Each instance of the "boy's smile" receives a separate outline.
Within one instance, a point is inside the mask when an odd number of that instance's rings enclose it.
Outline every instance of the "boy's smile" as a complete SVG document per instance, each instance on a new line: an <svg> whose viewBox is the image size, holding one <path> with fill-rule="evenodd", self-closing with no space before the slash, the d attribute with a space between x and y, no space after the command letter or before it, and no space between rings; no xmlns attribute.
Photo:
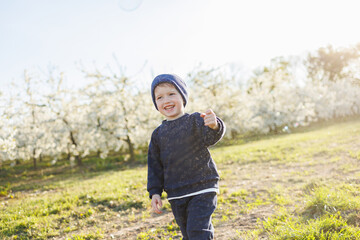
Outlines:
<svg viewBox="0 0 360 240"><path fill-rule="evenodd" d="M184 115L184 103L181 95L173 85L169 83L164 83L157 86L154 91L155 99L157 107L160 113L165 116L167 120L174 120Z"/></svg>

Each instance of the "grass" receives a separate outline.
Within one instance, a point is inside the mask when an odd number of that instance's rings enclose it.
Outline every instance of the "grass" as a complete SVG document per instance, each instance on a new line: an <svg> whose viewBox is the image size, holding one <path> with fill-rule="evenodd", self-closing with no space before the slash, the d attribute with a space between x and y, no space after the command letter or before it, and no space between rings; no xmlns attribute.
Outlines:
<svg viewBox="0 0 360 240"><path fill-rule="evenodd" d="M290 134L267 136L261 139L249 139L238 145L222 145L211 150L213 156L221 173L221 191L218 197L218 207L213 216L217 239L360 239L360 151L360 120L354 120L303 129ZM173 219L168 201L164 200L164 214L158 215L151 212L149 199L146 190L146 167L143 162L139 164L129 164L119 158L113 157L103 160L92 158L84 160L85 167L81 168L59 163L50 166L48 161L41 162L37 171L31 169L31 163L26 163L13 167L3 164L0 173L0 239L180 239L180 231Z"/></svg>
<svg viewBox="0 0 360 240"><path fill-rule="evenodd" d="M268 235L270 239L279 239L283 240L288 239L292 240L315 239L323 240L328 239L352 239L354 240L359 239L360 235L359 229L349 225L347 223L338 213L334 215L328 215L321 217L317 219L312 219L305 221L299 221L298 219L287 216L283 216L276 218L271 218L263 222L263 226L264 230Z"/></svg>
<svg viewBox="0 0 360 240"><path fill-rule="evenodd" d="M85 227L93 236L99 236L97 227L98 223L114 216L116 213L121 212L125 215L132 211L144 210L148 202L148 198L144 186L146 182L144 178L144 168L137 169L127 170L116 172L109 172L86 179L65 179L56 183L57 188L49 191L21 192L13 192L13 198L3 201L0 207L0 236L4 238L17 236L16 239L26 239L27 237L37 239L44 239L55 236L71 236L73 232L78 232Z"/></svg>

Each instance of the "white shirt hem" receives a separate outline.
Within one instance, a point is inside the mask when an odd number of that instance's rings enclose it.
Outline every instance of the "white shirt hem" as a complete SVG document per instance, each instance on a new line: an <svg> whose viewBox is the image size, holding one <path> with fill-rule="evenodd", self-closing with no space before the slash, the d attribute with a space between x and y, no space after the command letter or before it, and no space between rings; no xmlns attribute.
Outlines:
<svg viewBox="0 0 360 240"><path fill-rule="evenodd" d="M217 192L215 193L219 194L219 189L215 188L208 188L210 189L206 189L192 193L181 196L168 198L169 202L171 200L179 199L183 198L197 195L205 193L213 192Z"/></svg>

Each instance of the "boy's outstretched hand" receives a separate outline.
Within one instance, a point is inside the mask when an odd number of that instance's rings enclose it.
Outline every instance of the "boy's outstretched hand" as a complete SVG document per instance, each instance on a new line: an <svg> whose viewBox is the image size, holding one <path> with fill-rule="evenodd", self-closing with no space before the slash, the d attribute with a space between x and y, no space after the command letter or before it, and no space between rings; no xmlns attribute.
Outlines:
<svg viewBox="0 0 360 240"><path fill-rule="evenodd" d="M160 214L163 212L159 209L162 207L162 201L160 195L156 194L155 194L152 196L151 205L155 213Z"/></svg>
<svg viewBox="0 0 360 240"><path fill-rule="evenodd" d="M209 127L214 130L218 130L219 128L217 120L216 115L213 111L212 109L208 109L205 113L201 113L201 115L200 115L204 120L204 125Z"/></svg>

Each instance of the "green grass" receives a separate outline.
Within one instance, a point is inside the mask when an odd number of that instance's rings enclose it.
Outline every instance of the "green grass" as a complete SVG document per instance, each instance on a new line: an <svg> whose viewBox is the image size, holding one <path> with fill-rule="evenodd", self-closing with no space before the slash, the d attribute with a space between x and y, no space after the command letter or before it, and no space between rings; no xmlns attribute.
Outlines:
<svg viewBox="0 0 360 240"><path fill-rule="evenodd" d="M118 212L125 212L131 210L144 210L148 203L148 199L145 186L146 182L144 175L145 170L143 167L137 169L106 173L86 179L65 179L56 183L58 189L47 191L41 191L29 193L17 192L13 192L13 197L3 202L0 206L0 237L4 238L17 236L18 239L26 238L43 239L53 236L72 236L71 232L77 232L84 228L88 231L98 232L97 223L111 217Z"/></svg>
<svg viewBox="0 0 360 240"><path fill-rule="evenodd" d="M323 157L327 158L333 156L344 154L358 159L360 151L354 147L353 149L349 149L348 143L357 142L360 135L360 126L359 121L354 121L350 123L341 123L309 132L301 132L285 135L277 135L269 136L264 139L250 142L242 145L238 145L215 149L213 154L218 163L231 163L235 162L239 163L266 162L272 162L276 161L282 163L304 161L310 160L317 157ZM334 143L338 143L335 147Z"/></svg>
<svg viewBox="0 0 360 240"><path fill-rule="evenodd" d="M306 196L306 201L304 214L310 218L316 218L320 217L325 214L333 214L338 212L355 211L360 211L360 186L356 186L348 184L344 185L338 185L335 187L329 187L321 186L323 187L318 187L311 192L310 195Z"/></svg>
<svg viewBox="0 0 360 240"><path fill-rule="evenodd" d="M360 120L354 120L303 129L290 134L266 136L260 139L246 139L239 145L223 145L210 149L221 173L221 191L218 197L218 207L213 216L213 222L219 239L360 239L360 140ZM169 204L164 200L165 218L152 213L150 209L150 202L146 190L146 166L144 162L144 156L140 156L141 160L139 164L127 164L123 158L113 157L103 160L94 157L84 160L85 167L72 167L68 164L60 163L51 166L48 161L40 162L38 171L32 170L31 163L24 163L14 167L3 164L0 173L0 239L101 239L118 238L119 234L125 234L124 239L179 239L181 234L178 227L173 220Z"/></svg>
<svg viewBox="0 0 360 240"><path fill-rule="evenodd" d="M351 184L346 185L340 185L335 188L323 186L310 190L306 187L304 190L308 193L305 198L305 204L294 212L283 211L282 213L269 218L261 223L263 231L271 239L294 239L292 240L302 239L359 239L360 235L360 229L354 221L354 214L360 210L360 202L359 187L355 187Z"/></svg>
<svg viewBox="0 0 360 240"><path fill-rule="evenodd" d="M360 235L359 229L349 225L338 213L334 215L329 215L323 216L317 219L312 219L305 221L299 221L299 219L288 217L290 216L282 216L280 217L267 219L263 224L264 231L267 233L270 239L283 240L301 240L306 239L310 240L315 239L323 240L328 239L350 239L354 240L359 239Z"/></svg>

